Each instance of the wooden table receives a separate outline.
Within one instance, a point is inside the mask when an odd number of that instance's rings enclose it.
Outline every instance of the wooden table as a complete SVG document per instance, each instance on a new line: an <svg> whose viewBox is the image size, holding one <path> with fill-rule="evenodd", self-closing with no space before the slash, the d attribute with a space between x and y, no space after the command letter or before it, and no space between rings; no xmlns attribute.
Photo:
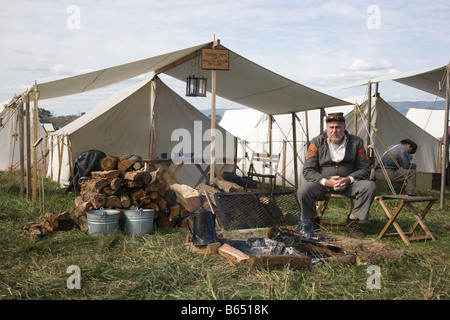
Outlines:
<svg viewBox="0 0 450 320"><path fill-rule="evenodd" d="M385 226L380 233L377 239L379 240L383 237L392 236L400 236L406 245L411 245L410 241L421 240L430 240L435 241L436 239L423 221L426 215L433 205L438 199L437 197L424 197L401 195L383 195L375 197L375 198L381 205L389 219L388 223ZM401 228L399 224L395 221L405 205L417 220L408 232L404 232ZM387 200L400 200L400 202L391 213L385 202ZM427 204L420 215L418 213L412 203L427 202ZM423 236L411 236L419 224L426 234ZM397 233L385 233L392 224L397 231Z"/></svg>

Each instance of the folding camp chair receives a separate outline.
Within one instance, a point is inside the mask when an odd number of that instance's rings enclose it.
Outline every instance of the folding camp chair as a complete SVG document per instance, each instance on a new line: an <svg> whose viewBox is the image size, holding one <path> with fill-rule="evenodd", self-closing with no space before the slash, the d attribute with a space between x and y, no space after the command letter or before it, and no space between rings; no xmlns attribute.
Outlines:
<svg viewBox="0 0 450 320"><path fill-rule="evenodd" d="M249 184L253 177L257 177L260 182L260 178L263 178L263 183L265 178L268 178L270 181L271 190L274 190L276 185L276 177L279 163L280 159L280 154L275 155L271 155L267 153L253 153L250 162L249 170L247 174L247 178L246 189L248 188ZM260 169L261 173L256 172Z"/></svg>

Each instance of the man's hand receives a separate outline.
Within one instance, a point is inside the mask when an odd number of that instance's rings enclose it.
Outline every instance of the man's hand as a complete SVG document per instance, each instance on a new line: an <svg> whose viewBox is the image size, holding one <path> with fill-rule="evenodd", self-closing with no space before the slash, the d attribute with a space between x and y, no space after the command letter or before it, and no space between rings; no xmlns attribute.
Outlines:
<svg viewBox="0 0 450 320"><path fill-rule="evenodd" d="M346 189L347 188L351 181L349 177L345 177L333 176L325 182L325 185L328 187L332 188L336 191L341 191Z"/></svg>

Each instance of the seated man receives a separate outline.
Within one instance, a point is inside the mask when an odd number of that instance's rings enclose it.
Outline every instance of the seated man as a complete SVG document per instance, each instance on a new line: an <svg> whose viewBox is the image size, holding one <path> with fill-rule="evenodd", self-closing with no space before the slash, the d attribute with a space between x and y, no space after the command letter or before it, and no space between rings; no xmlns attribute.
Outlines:
<svg viewBox="0 0 450 320"><path fill-rule="evenodd" d="M311 141L303 168L303 175L307 181L299 190L299 199L302 211L302 220L317 221L316 202L324 200L326 193L335 193L355 198L355 203L353 211L346 221L346 230L355 236L361 237L365 234L361 231L358 220L368 220L369 210L377 191L376 184L369 180L370 168L369 162L362 139L348 133L345 129L345 118L342 113L328 115L326 119L326 133L319 135Z"/></svg>
<svg viewBox="0 0 450 320"><path fill-rule="evenodd" d="M415 154L418 145L413 141L409 139L404 139L397 144L391 145L381 158L381 162L386 171L388 177L391 182L404 182L406 176L407 193L410 197L415 195L416 179L416 165L411 162L410 155ZM385 181L387 180L379 162L375 169L375 177L377 181Z"/></svg>

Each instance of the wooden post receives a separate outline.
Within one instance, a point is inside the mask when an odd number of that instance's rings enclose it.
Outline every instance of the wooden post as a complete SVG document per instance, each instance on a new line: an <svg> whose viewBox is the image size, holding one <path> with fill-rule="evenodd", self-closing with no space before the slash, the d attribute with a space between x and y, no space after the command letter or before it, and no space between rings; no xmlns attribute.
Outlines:
<svg viewBox="0 0 450 320"><path fill-rule="evenodd" d="M354 104L354 109L353 118L354 116L353 123L353 133L354 135L358 135L358 124L357 126L358 120L358 112L359 112L357 103Z"/></svg>
<svg viewBox="0 0 450 320"><path fill-rule="evenodd" d="M38 98L39 94L37 88L37 84L35 81L34 90L34 112L33 121L34 119L33 126L34 131L33 133L34 137L33 144L35 144L38 140L38 128L39 124L38 113ZM33 146L33 169L32 192L32 200L36 202L37 192L36 190L37 186L37 169L38 165L37 164L38 161L37 146Z"/></svg>
<svg viewBox="0 0 450 320"><path fill-rule="evenodd" d="M28 201L29 199L30 201L32 197L31 178L32 169L31 164L31 138L30 105L29 101L28 92L23 96L23 97L25 104L25 112L26 140L26 179L27 185L26 192Z"/></svg>
<svg viewBox="0 0 450 320"><path fill-rule="evenodd" d="M323 118L325 117L325 113L324 108L320 108L320 134L322 134L324 130Z"/></svg>
<svg viewBox="0 0 450 320"><path fill-rule="evenodd" d="M368 115L367 119L368 123L367 124L368 130L367 145L367 149L369 158L373 157L372 156L372 149L369 149L368 146L371 145L371 138L370 140L371 134L371 110L372 112L371 97L372 96L371 89L372 85L370 81L368 83Z"/></svg>
<svg viewBox="0 0 450 320"><path fill-rule="evenodd" d="M444 128L443 143L444 149L442 153L443 155L443 159L441 163L442 166L441 171L441 184L440 205L440 209L444 209L445 201L445 195L446 177L448 165L449 157L449 141L448 139L449 135L448 131L449 111L450 89L450 64L448 64L446 70L447 74L446 75L446 104L444 120Z"/></svg>
<svg viewBox="0 0 450 320"><path fill-rule="evenodd" d="M213 185L214 181L215 169L215 125L216 103L216 70L212 70L212 78L211 82L212 84L212 88L211 93L212 97L211 106L212 104L211 111L211 148L210 171L210 185ZM219 41L214 41L213 45L213 49L219 45Z"/></svg>
<svg viewBox="0 0 450 320"><path fill-rule="evenodd" d="M293 139L293 153L294 167L295 187L296 192L298 189L298 178L297 153L297 144L296 133L295 116L295 112L292 112L292 119Z"/></svg>
<svg viewBox="0 0 450 320"><path fill-rule="evenodd" d="M24 166L24 121L23 106L23 102L21 102L17 104L19 121L19 138L20 160L20 169L21 173L20 180L21 185L20 190L21 196L23 197L25 192L24 191L25 187L24 178L25 171Z"/></svg>
<svg viewBox="0 0 450 320"><path fill-rule="evenodd" d="M309 147L310 142L309 133L309 126L308 111L305 111L305 120L306 134L307 146Z"/></svg>
<svg viewBox="0 0 450 320"><path fill-rule="evenodd" d="M283 140L283 147L282 152L283 156L282 171L282 187L285 187L286 173L286 149L287 141L285 140Z"/></svg>

